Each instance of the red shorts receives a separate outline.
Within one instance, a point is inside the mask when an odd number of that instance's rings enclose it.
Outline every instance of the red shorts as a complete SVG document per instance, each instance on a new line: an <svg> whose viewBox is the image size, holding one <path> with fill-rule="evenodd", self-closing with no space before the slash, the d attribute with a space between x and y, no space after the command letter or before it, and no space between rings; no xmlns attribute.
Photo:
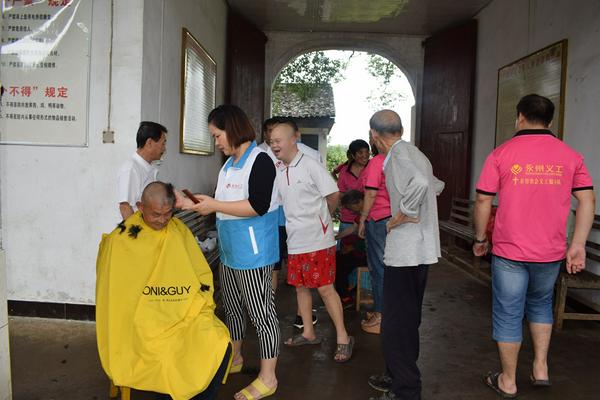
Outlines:
<svg viewBox="0 0 600 400"><path fill-rule="evenodd" d="M288 269L287 282L291 285L298 287L316 288L334 283L336 270L336 245L329 248L307 253L293 254L288 254Z"/></svg>

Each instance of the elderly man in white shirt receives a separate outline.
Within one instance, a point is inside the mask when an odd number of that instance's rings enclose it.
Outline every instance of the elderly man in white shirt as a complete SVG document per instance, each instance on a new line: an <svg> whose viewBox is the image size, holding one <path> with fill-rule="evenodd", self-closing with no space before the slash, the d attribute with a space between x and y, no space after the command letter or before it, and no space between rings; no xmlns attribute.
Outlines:
<svg viewBox="0 0 600 400"><path fill-rule="evenodd" d="M382 322L381 327L383 352L386 363L386 376L373 376L368 380L372 387L381 390L381 383L387 382L387 392L375 400L421 400L421 376L417 363L419 352L419 332L422 305L427 279L429 265L436 263L441 255L440 248L436 197L443 190L444 184L433 175L431 163L417 147L402 140L403 127L400 117L393 110L382 110L374 114L370 121L370 131L379 148L389 149L383 166L387 190L389 194L392 217L388 222L384 256L384 276Z"/></svg>
<svg viewBox="0 0 600 400"><path fill-rule="evenodd" d="M130 159L123 164L118 174L117 181L118 200L121 217L125 220L137 210L137 204L140 200L142 192L148 184L157 180L158 168L153 163L161 158L166 149L166 139L167 129L160 124L148 121L141 122L136 136L137 150Z"/></svg>

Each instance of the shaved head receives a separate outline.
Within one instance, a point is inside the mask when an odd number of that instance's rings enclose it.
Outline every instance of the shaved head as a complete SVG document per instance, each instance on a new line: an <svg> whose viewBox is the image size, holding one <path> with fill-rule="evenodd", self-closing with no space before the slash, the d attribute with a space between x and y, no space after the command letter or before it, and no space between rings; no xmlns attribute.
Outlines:
<svg viewBox="0 0 600 400"><path fill-rule="evenodd" d="M172 184L163 183L165 182L156 181L147 185L142 194L141 199L142 204L147 204L150 202L156 203L162 205L168 205L174 208L175 202L175 196Z"/></svg>
<svg viewBox="0 0 600 400"><path fill-rule="evenodd" d="M151 228L155 230L161 230L168 224L172 216L175 203L175 196L173 186L164 182L156 181L147 185L142 194L141 200L138 204L138 207L141 212L144 222Z"/></svg>
<svg viewBox="0 0 600 400"><path fill-rule="evenodd" d="M297 142L299 135L295 123L291 123L280 122L275 125L272 130L269 144L274 155L280 160L287 164L292 161L298 151Z"/></svg>
<svg viewBox="0 0 600 400"><path fill-rule="evenodd" d="M385 109L377 112L371 117L369 123L371 129L379 134L384 135L397 135L401 136L403 132L403 128L401 119L399 115L394 111Z"/></svg>

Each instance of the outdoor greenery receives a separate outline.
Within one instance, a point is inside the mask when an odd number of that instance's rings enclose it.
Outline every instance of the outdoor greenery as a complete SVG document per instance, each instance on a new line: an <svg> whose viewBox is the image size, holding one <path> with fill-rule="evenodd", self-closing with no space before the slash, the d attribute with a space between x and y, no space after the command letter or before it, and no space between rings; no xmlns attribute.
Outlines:
<svg viewBox="0 0 600 400"><path fill-rule="evenodd" d="M332 171L339 165L345 162L347 159L346 151L347 153L348 146L342 145L328 145L327 150L327 154L326 158L327 166L328 171Z"/></svg>
<svg viewBox="0 0 600 400"><path fill-rule="evenodd" d="M273 90L274 93L280 93L282 84L290 84L291 89L304 101L310 97L319 86L339 82L343 77L343 72L348 62L333 59L329 57L321 50L301 55L288 64L280 73L275 82ZM274 108L276 108L278 99L273 98Z"/></svg>
<svg viewBox="0 0 600 400"><path fill-rule="evenodd" d="M345 70L349 62L355 53L350 51L347 59L337 59L329 57L324 51L316 51L301 55L288 64L281 72L274 83L272 100L273 110L280 110L281 97L284 92L283 85L298 95L303 102L312 96L319 87L323 85L336 83L343 79ZM368 54L367 65L367 70L378 82L377 87L373 89L367 99L371 109L375 111L385 108L392 108L397 102L406 99L401 93L391 90L391 81L402 77L400 70L396 65L384 57L374 54ZM347 160L346 152L347 146L339 145L327 146L327 167L330 172L340 164Z"/></svg>
<svg viewBox="0 0 600 400"><path fill-rule="evenodd" d="M369 54L367 70L372 76L378 80L378 84L377 88L373 89L367 99L370 107L374 111L380 110L386 108L392 108L398 102L407 98L399 92L390 90L389 86L390 82L393 78L400 78L401 76L399 68L389 60L381 56L374 54Z"/></svg>
<svg viewBox="0 0 600 400"><path fill-rule="evenodd" d="M348 58L344 60L331 58L323 51L316 51L301 55L288 64L280 73L274 84L272 101L274 110L279 109L283 84L287 84L289 89L298 95L301 101L305 101L313 95L319 86L336 83L343 79L345 70L355 52L350 52ZM367 70L379 83L367 98L372 111L393 107L398 101L406 100L406 96L390 89L390 82L394 79L400 79L402 75L398 67L388 59L376 54L368 54Z"/></svg>

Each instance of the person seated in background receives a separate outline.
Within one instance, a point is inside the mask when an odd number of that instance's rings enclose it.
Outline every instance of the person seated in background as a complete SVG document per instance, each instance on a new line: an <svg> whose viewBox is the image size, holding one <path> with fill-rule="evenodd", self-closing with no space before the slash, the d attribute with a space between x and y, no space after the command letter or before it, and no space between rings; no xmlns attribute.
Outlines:
<svg viewBox="0 0 600 400"><path fill-rule="evenodd" d="M359 219L359 215L363 207L364 194L360 191L356 190L348 190L341 198L341 206L355 213L355 220L353 224L348 226L337 234L336 237L340 244L340 248L337 252L336 259L336 289L339 294L344 307L353 305L353 297L350 288L352 286L349 281L349 277L356 268L367 265L365 241L358 236Z"/></svg>
<svg viewBox="0 0 600 400"><path fill-rule="evenodd" d="M361 139L356 139L349 144L348 151L349 156L347 165L343 166L339 173L337 184L341 197L346 191L353 190L364 191L364 186L366 167L369 162L370 151L369 144L365 141ZM341 206L339 215L340 225L339 229L342 231L353 224L355 219L358 214L345 207ZM340 244L338 241L337 250L340 250Z"/></svg>
<svg viewBox="0 0 600 400"><path fill-rule="evenodd" d="M200 400L215 399L220 385L224 379L231 359L230 335L226 327L215 315L214 289L212 272L190 230L178 219L173 217L175 196L172 185L154 181L145 187L138 205L138 211L122 222L109 234L104 235L100 245L97 264L96 307L96 327L98 351L103 369L115 385L166 394L177 400L191 399Z"/></svg>

